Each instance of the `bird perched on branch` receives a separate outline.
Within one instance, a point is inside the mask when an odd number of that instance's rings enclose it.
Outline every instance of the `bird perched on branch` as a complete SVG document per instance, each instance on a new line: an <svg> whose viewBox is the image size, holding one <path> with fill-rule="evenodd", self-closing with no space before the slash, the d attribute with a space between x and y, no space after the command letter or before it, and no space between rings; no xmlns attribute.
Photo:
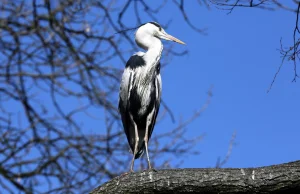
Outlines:
<svg viewBox="0 0 300 194"><path fill-rule="evenodd" d="M142 156L145 150L146 152L149 169L151 169L151 166L148 151L148 142L153 131L160 104L162 86L160 72L160 60L163 47L162 43L160 39L163 39L176 42L184 45L185 43L174 37L166 33L164 29L156 22L149 22L140 26L135 33L135 40L138 46L146 50L146 52L139 52L130 57L123 72L119 95L119 108L125 133L129 144L133 154L130 170L133 173L134 160Z"/></svg>

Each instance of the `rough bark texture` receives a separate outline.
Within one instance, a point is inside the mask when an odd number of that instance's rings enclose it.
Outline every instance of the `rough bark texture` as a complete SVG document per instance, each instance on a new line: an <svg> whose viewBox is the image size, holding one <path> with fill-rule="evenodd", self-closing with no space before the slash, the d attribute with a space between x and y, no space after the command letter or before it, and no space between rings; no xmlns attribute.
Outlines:
<svg viewBox="0 0 300 194"><path fill-rule="evenodd" d="M214 168L192 169L172 169L153 171L146 171L134 173L129 173L115 178L93 190L90 194L111 193L183 193L263 193L300 193L300 161L296 161L289 163L256 168L227 168L219 169Z"/></svg>

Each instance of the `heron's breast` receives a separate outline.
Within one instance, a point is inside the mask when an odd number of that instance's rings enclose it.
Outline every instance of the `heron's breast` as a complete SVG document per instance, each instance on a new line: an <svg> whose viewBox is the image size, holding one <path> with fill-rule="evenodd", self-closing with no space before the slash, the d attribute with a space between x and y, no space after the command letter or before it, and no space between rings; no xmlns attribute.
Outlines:
<svg viewBox="0 0 300 194"><path fill-rule="evenodd" d="M134 104L135 102L137 106L138 104L138 109L136 110L138 115L142 115L147 114L148 110L155 101L156 93L155 83L156 77L156 69L152 67L145 67L137 69L136 77L134 79L134 83L133 83L135 91L134 90L135 95Z"/></svg>
<svg viewBox="0 0 300 194"><path fill-rule="evenodd" d="M148 85L144 85L144 87L140 87L138 90L138 94L140 98L140 107L139 114L142 115L146 113L149 107L155 99L153 95L154 87L152 84L146 84Z"/></svg>

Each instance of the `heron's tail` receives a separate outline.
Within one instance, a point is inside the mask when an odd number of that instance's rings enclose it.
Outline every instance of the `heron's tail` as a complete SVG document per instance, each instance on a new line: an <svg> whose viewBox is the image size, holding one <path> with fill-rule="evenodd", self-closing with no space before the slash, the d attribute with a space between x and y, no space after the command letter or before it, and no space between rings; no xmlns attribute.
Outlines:
<svg viewBox="0 0 300 194"><path fill-rule="evenodd" d="M144 154L145 148L141 149L140 149L135 156L135 159L138 159L139 158Z"/></svg>

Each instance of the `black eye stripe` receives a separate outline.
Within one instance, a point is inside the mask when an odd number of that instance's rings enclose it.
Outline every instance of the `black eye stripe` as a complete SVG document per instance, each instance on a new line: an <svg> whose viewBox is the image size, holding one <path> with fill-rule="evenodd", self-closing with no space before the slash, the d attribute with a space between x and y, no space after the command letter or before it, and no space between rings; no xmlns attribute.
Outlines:
<svg viewBox="0 0 300 194"><path fill-rule="evenodd" d="M158 27L161 32L162 27L158 24L159 23L154 22L148 22Z"/></svg>
<svg viewBox="0 0 300 194"><path fill-rule="evenodd" d="M160 32L162 30L162 28L158 23L154 22L147 22L150 23L158 27ZM148 23L143 23L145 24L142 24L138 27L136 28L138 28Z"/></svg>

